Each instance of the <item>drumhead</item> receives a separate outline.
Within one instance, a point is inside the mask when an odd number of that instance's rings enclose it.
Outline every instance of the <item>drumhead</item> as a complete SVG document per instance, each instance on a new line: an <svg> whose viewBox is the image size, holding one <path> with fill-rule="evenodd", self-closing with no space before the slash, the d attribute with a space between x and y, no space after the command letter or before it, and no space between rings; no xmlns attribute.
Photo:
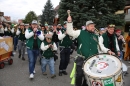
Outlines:
<svg viewBox="0 0 130 86"><path fill-rule="evenodd" d="M105 54L98 54L100 55L95 55L86 60L86 61L83 66L84 73L88 75L88 76L95 77L99 77L97 78L101 77L100 78L112 76L119 72L120 71L121 71L122 66L121 62L116 56Z"/></svg>

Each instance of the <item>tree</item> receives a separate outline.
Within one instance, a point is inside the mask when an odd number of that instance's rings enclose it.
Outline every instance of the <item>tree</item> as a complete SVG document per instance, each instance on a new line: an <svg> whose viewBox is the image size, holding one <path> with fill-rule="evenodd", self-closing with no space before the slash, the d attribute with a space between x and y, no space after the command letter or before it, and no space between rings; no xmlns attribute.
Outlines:
<svg viewBox="0 0 130 86"><path fill-rule="evenodd" d="M54 18L55 16L55 12L52 4L50 0L49 0L46 2L46 6L45 4L44 8L42 12L41 19L41 24L44 25L46 23L50 25L54 24L53 23Z"/></svg>
<svg viewBox="0 0 130 86"><path fill-rule="evenodd" d="M96 23L96 27L98 28L102 27L106 27L109 24L114 24L118 26L120 26L124 25L124 14L121 14L115 15L115 12L119 10L123 10L125 5L125 0L61 0L60 5L59 11L58 14L59 12L60 23L61 23L67 19L67 10L71 10L71 15L73 19L73 23L75 27L81 28L82 25L85 25L86 21L91 20L95 22Z"/></svg>
<svg viewBox="0 0 130 86"><path fill-rule="evenodd" d="M34 11L32 11L28 12L28 13L23 21L25 23L30 23L34 20L37 20L37 16Z"/></svg>

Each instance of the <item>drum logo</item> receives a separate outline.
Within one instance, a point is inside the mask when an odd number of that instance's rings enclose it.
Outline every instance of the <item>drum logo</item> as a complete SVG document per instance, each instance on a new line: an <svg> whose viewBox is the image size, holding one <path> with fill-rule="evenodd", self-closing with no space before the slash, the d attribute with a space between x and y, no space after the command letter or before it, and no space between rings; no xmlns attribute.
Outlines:
<svg viewBox="0 0 130 86"><path fill-rule="evenodd" d="M104 62L99 62L97 65L97 69L102 70L106 69L108 67L108 63Z"/></svg>
<svg viewBox="0 0 130 86"><path fill-rule="evenodd" d="M96 81L92 81L92 86L102 86L102 84L101 83Z"/></svg>

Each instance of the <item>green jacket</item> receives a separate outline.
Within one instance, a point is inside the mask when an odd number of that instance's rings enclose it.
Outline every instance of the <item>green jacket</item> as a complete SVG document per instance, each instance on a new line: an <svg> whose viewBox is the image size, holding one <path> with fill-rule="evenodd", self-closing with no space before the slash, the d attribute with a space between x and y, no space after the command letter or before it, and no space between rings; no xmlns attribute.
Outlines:
<svg viewBox="0 0 130 86"><path fill-rule="evenodd" d="M46 49L48 50L43 51L42 56L46 58L47 59L51 59L49 58L54 57L54 54L52 49L50 48ZM49 43L45 40L43 41L45 46L51 44L53 45L54 42Z"/></svg>
<svg viewBox="0 0 130 86"><path fill-rule="evenodd" d="M4 31L4 35L6 36L10 36L13 37L13 33L12 35L11 31L7 30L9 31Z"/></svg>
<svg viewBox="0 0 130 86"><path fill-rule="evenodd" d="M27 48L32 49L33 49L34 37L35 36L30 37L32 38L26 39L26 44ZM37 39L38 49L39 49L42 41L37 37ZM34 31L30 28L28 28L29 33L32 32Z"/></svg>
<svg viewBox="0 0 130 86"><path fill-rule="evenodd" d="M66 48L70 47L72 45L72 41L69 36L70 35L66 35L63 39L64 40L60 40L59 44L60 46L64 46ZM65 30L67 29L62 28L61 30L62 34L67 31Z"/></svg>
<svg viewBox="0 0 130 86"><path fill-rule="evenodd" d="M85 30L86 31L82 30L81 30L80 34L77 39L78 41L78 46L77 53L83 56L85 56L85 60L86 59L91 56L98 53L98 36L96 34L92 33L89 32ZM95 39L97 40L94 40Z"/></svg>
<svg viewBox="0 0 130 86"><path fill-rule="evenodd" d="M103 43L106 48L110 49L109 46L109 42L110 44L109 40L110 41L108 37L107 32L102 35L103 39ZM117 55L116 42L116 36L114 35L112 36L113 40L112 40L114 43L114 48L113 46L114 50L114 51Z"/></svg>
<svg viewBox="0 0 130 86"><path fill-rule="evenodd" d="M18 39L22 41L25 41L26 40L25 35L25 29L26 31L25 27L23 33L22 31L19 27L20 34L18 35Z"/></svg>

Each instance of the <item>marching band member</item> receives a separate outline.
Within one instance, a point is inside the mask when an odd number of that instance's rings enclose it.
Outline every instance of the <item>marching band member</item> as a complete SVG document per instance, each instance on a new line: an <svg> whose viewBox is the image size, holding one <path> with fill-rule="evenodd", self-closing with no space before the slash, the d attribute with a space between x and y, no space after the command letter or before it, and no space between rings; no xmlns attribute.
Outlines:
<svg viewBox="0 0 130 86"><path fill-rule="evenodd" d="M25 31L26 29L24 27L24 23L21 23L20 26L20 28L18 28L16 34L18 37L18 48L19 56L17 57L21 58L22 55L22 60L25 60L24 55L25 57L25 42L26 40L25 35Z"/></svg>
<svg viewBox="0 0 130 86"><path fill-rule="evenodd" d="M43 56L41 60L41 67L43 75L47 75L46 71L46 67L47 63L49 66L50 72L52 76L50 77L52 78L56 77L55 73L54 64L54 51L58 50L57 49L57 48L56 44L52 41L52 35L50 34L46 34L45 36L45 40L42 42L41 47L42 52L43 50L42 56Z"/></svg>
<svg viewBox="0 0 130 86"><path fill-rule="evenodd" d="M33 20L31 26L31 28L28 28L25 32L25 36L27 40L26 41L27 50L28 54L29 64L29 71L30 75L29 78L32 79L34 78L35 69L36 59L37 61L37 56L38 56L41 43L44 39L44 37L42 31L38 29L38 24L36 20Z"/></svg>
<svg viewBox="0 0 130 86"><path fill-rule="evenodd" d="M87 21L86 24L86 30L77 30L75 31L73 30L72 19L70 15L69 16L67 19L68 23L67 24L67 34L68 34L73 37L76 38L77 38L78 45L78 49L77 50L78 56L75 61L76 63L76 79L75 86L87 86L86 80L83 74L82 65L83 67L84 60L91 56L95 54L98 54L98 50L100 49L105 53L107 53L112 54L111 50L108 49L104 47L104 44L103 46L102 41L98 40L98 36L94 34L95 26L95 24L91 21ZM83 78L84 80L82 83Z"/></svg>
<svg viewBox="0 0 130 86"><path fill-rule="evenodd" d="M122 34L121 36L121 30L120 29L116 29L115 32L117 39L120 51L120 56L119 57L121 61L123 58L123 44L125 44L125 40L123 36Z"/></svg>
<svg viewBox="0 0 130 86"><path fill-rule="evenodd" d="M53 33L49 28L48 24L45 24L45 26L44 35L48 34L52 34L53 36Z"/></svg>
<svg viewBox="0 0 130 86"><path fill-rule="evenodd" d="M103 35L99 38L103 37L103 40L102 40L105 47L109 49L113 52L115 52L112 54L115 54L119 56L120 56L120 51L117 39L115 33L114 35L115 25L111 24L112 25L108 25L108 27L106 33L102 34Z"/></svg>
<svg viewBox="0 0 130 86"><path fill-rule="evenodd" d="M18 29L18 25L15 25L14 28L14 50L13 54L16 54L16 52L18 41L18 35L17 37L16 33Z"/></svg>
<svg viewBox="0 0 130 86"><path fill-rule="evenodd" d="M62 76L62 74L67 75L67 74L66 70L69 63L70 57L70 50L72 43L72 41L69 36L66 32L66 23L64 23L64 28L60 29L58 33L58 37L60 41L59 43L60 47L59 45L60 49L60 59L59 72L59 76Z"/></svg>
<svg viewBox="0 0 130 86"><path fill-rule="evenodd" d="M6 24L5 31L4 30L4 35L7 36L13 37L14 30L12 29L11 28L10 24Z"/></svg>
<svg viewBox="0 0 130 86"><path fill-rule="evenodd" d="M59 39L58 38L57 32L58 34L57 26L55 25L53 25L53 34L52 39L56 44L58 48Z"/></svg>

